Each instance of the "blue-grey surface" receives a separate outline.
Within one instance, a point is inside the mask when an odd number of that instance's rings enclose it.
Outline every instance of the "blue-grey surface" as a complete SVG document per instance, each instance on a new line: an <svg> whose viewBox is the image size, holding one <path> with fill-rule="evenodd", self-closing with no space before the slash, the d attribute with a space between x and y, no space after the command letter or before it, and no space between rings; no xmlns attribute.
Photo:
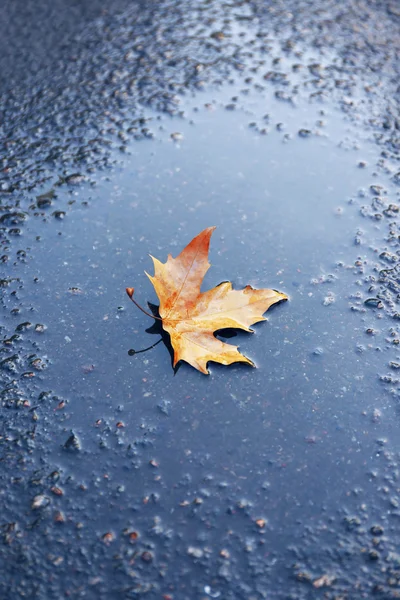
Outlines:
<svg viewBox="0 0 400 600"><path fill-rule="evenodd" d="M120 0L113 7L100 1L90 4L27 6L25 15L4 4L0 154L1 166L1 331L0 494L1 501L0 598L195 599L253 600L395 598L400 594L399 514L399 275L399 122L398 118L399 12L397 3L239 2L160 2L152 6ZM198 231L215 224L205 288L229 279L236 286L272 287L288 293L290 302L274 307L252 335L241 333L233 340L258 368L211 366L208 378L183 363L174 375L168 348L163 342L147 353L129 355L159 340L147 330L153 323L129 302L124 287L133 286L141 305L158 300L144 272L151 270L150 253L161 260L178 253Z"/></svg>

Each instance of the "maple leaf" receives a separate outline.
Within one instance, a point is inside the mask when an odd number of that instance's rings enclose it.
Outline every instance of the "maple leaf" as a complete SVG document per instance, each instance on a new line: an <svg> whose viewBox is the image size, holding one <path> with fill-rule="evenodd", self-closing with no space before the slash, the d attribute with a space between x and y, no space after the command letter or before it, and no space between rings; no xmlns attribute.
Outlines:
<svg viewBox="0 0 400 600"><path fill-rule="evenodd" d="M190 242L176 258L169 255L166 263L161 263L158 259L151 257L154 264L154 277L146 273L152 283L160 302L159 311L163 328L169 335L174 352L173 367L182 359L203 373L208 375L207 362L212 361L227 365L236 362L242 362L255 366L250 360L239 352L237 347L221 341L214 336L215 331L228 328L237 328L252 332L250 325L266 319L262 316L270 306L288 298L285 294L269 289L254 289L249 285L241 290L234 290L230 282L225 282L206 292L201 292L201 285L205 275L209 268L208 255L210 239L215 227L209 227L203 231ZM133 299L133 288L127 288L128 295Z"/></svg>

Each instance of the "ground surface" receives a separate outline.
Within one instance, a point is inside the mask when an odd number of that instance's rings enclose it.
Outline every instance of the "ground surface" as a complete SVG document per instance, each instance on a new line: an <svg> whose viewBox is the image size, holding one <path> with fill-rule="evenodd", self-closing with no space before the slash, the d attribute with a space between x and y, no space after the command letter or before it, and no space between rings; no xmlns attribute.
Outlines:
<svg viewBox="0 0 400 600"><path fill-rule="evenodd" d="M0 31L0 185L1 285L0 496L1 500L0 597L6 599L117 598L254 600L400 598L399 272L400 148L399 93L400 12L397 2L181 2L133 3L127 0L100 2L2 3ZM273 309L254 335L240 334L233 340L258 368L212 366L209 378L182 364L175 375L164 343L144 354L127 353L150 345L159 338L145 331L152 323L129 302L124 287L133 285L141 303L157 301L143 270L151 270L148 252L162 260L177 253L198 231L215 224L206 287L229 279L236 285L269 286L288 293L290 301Z"/></svg>

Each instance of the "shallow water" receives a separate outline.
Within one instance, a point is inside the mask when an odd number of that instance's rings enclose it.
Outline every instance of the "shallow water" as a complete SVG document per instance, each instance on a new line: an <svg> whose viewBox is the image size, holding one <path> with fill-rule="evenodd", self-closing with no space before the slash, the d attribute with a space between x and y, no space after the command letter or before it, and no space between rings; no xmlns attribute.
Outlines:
<svg viewBox="0 0 400 600"><path fill-rule="evenodd" d="M252 132L244 115L220 111L210 113L204 110L193 125L179 123L183 139L179 144L167 140L134 144L112 173L96 179L94 188L84 183L75 190L59 188L54 205L67 213L57 226L33 218L26 227L26 237L40 236L40 241L32 241L31 255L38 283L25 285L36 319L47 327L41 341L51 362L45 374L46 386L66 400L65 433L52 440L51 454L62 468L89 483L88 471L100 475L105 469L97 450L100 438L114 449L106 462L116 486L123 485L130 502L138 502L145 488L150 494L160 488L162 511L174 510L183 493L172 491L189 468L193 479L210 473L217 483L227 474L237 482L233 489L252 498L255 513L269 518L274 549L279 553L296 534L296 520L313 519L317 505L332 509L345 500L347 491L364 483L377 436L389 436L391 448L398 449L397 423L389 417L378 424L372 422L374 409L386 413L393 410L378 381L379 353L362 355L356 350L362 336L359 315L350 312L347 288L353 279L339 263L351 263L358 255L353 243L358 210L347 202L370 177L356 165L370 150L348 152L337 146L346 132L338 114L332 113L324 136L296 137L285 144L279 131L263 137ZM205 279L205 288L230 278L235 286L269 286L288 293L290 301L271 310L267 323L255 326L255 335L239 334L234 342L257 364L257 369L211 365L211 377L206 377L184 364L174 376L167 348L162 343L146 354L128 356L128 349L147 347L157 340L145 332L152 322L133 306L125 294L125 286L134 285L139 302L157 301L143 270L151 270L150 252L164 261L169 252L175 255L195 234L208 225L218 225L211 244L211 268ZM152 442L145 455L160 463L162 483L155 484L152 469L133 474L127 446L149 428ZM110 515L108 503L99 502L94 519L95 526L122 528L123 514ZM81 440L85 458L77 465L61 448L72 429ZM273 506L261 491L265 478L270 479ZM168 419L159 410L160 402L171 413Z"/></svg>

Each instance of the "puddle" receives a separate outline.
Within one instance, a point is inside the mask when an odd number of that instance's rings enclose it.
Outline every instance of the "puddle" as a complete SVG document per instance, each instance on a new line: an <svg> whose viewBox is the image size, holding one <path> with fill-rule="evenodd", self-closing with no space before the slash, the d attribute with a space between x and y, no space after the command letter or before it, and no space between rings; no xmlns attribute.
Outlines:
<svg viewBox="0 0 400 600"><path fill-rule="evenodd" d="M389 436L392 449L399 449L394 411L377 378L379 354L361 355L357 347L363 334L359 316L350 310L347 289L354 277L339 265L350 263L358 256L352 240L359 216L349 200L365 182L365 172L356 166L367 151L346 151L338 146L347 129L333 112L324 136L302 139L299 135L285 144L279 131L269 136L256 135L248 126L246 116L218 110L199 114L195 126L179 123L183 141L177 144L167 140L132 144L121 164L91 187L86 184L59 192L56 204L67 215L55 225L35 219L28 222L25 235L32 239L31 259L22 278L39 278L34 285L25 285L20 296L28 295L36 319L47 327L40 341L50 361L44 384L66 403L65 409L53 415L63 426L53 439L51 453L62 469L87 482L111 468L113 482L125 488L125 495L139 502L144 490L155 494L161 486L162 506L166 513L185 499L178 484L188 468L195 479L211 473L215 481L222 481L226 474L243 485L257 512L271 518L275 551L285 547L296 528L296 520L313 518L316 505L334 509L343 499L343 491L363 484L370 454L378 438ZM237 286L269 286L287 293L291 301L270 311L268 322L255 327L255 335L239 334L234 342L257 364L258 369L212 365L209 379L183 364L174 377L167 348L162 343L146 354L128 356L129 348L141 349L157 341L144 330L153 323L131 304L125 293L125 286L135 286L137 299L143 304L157 300L143 270L152 270L148 252L164 260L170 251L174 256L197 233L208 225L218 226L211 243L211 268L205 279L205 288L229 279ZM161 464L162 483L155 483L152 469L132 475L128 448L144 444L144 456ZM72 431L80 438L84 457L78 464L61 448ZM94 519L98 527L107 522L121 528L121 516L111 515L107 502L99 501ZM272 505L258 492L265 478L270 478L274 497L281 499ZM163 407L172 415L166 420ZM14 323L26 319L19 314Z"/></svg>

